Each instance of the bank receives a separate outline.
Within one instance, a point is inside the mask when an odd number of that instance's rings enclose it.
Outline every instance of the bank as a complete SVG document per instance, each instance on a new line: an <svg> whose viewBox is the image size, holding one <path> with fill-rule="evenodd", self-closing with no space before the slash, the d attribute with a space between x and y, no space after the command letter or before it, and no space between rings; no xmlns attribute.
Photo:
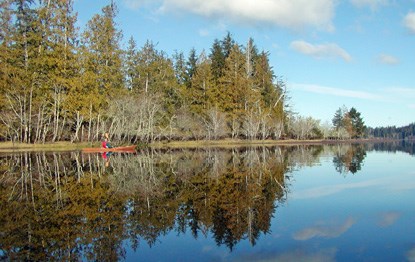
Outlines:
<svg viewBox="0 0 415 262"><path fill-rule="evenodd" d="M335 144L346 143L375 143L380 142L397 141L390 139L371 138L369 139L359 139L337 140L296 140L292 139L288 140L249 140L233 139L213 140L169 141L157 141L149 144L141 143L137 145L137 149L144 148L195 148L216 147L220 148L239 147L275 146L311 145ZM0 142L0 152L27 151L69 151L80 150L86 147L100 147L100 142L94 142L72 143L68 141L58 141L60 142L32 144L5 142Z"/></svg>

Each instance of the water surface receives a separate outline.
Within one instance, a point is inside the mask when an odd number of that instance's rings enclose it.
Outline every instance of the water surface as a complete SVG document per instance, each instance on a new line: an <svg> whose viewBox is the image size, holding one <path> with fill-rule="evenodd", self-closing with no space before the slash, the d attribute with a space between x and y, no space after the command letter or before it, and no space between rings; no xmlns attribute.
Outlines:
<svg viewBox="0 0 415 262"><path fill-rule="evenodd" d="M79 152L49 153L41 152L20 152L0 155L0 255L5 259L15 260L172 261L241 261L415 261L415 255L415 177L414 144L401 143L345 145L273 147L161 151L148 149L132 154L83 154Z"/></svg>

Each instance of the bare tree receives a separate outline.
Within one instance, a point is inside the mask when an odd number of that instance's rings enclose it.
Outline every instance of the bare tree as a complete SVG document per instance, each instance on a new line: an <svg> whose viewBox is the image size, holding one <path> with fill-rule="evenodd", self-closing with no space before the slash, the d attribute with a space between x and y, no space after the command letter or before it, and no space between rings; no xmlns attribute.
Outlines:
<svg viewBox="0 0 415 262"><path fill-rule="evenodd" d="M206 137L210 140L210 139L214 139L215 140L226 134L226 117L224 113L220 112L218 108L216 107L209 110L208 110L207 115L204 119L203 118L207 133Z"/></svg>
<svg viewBox="0 0 415 262"><path fill-rule="evenodd" d="M293 118L291 125L291 131L294 136L298 139L306 139L311 137L312 135L312 131L319 126L319 120L316 120L310 117L302 117L301 116Z"/></svg>
<svg viewBox="0 0 415 262"><path fill-rule="evenodd" d="M261 124L261 120L259 116L257 111L253 109L251 109L246 112L245 117L243 123L243 129L245 134L247 138L251 139L255 139L257 136L259 132Z"/></svg>

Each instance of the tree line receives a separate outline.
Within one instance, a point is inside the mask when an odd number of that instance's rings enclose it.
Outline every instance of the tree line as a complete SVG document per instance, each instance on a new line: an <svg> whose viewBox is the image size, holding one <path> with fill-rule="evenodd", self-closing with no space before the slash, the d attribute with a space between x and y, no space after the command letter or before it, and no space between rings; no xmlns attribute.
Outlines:
<svg viewBox="0 0 415 262"><path fill-rule="evenodd" d="M224 138L267 139L295 138L300 139L326 138L327 128L319 120L298 116L289 110L286 84L275 73L269 61L270 52L260 51L251 37L245 44L237 43L229 31L222 39L214 39L210 49L199 52L192 48L187 55L178 51L170 56L149 40L140 48L132 36L127 42L126 48L121 48L123 36L116 23L117 7L114 3L103 7L101 13L95 14L81 31L76 27L77 15L73 9L73 0L56 0L35 2L34 0L6 0L1 2L0 55L1 66L0 73L0 140L28 143L41 143L59 141L95 141L101 138L102 132L110 132L112 140L128 142L166 140L220 139ZM360 127L354 126L354 132L347 126L342 126L352 138L362 135ZM329 127L332 136L340 136L339 127Z"/></svg>
<svg viewBox="0 0 415 262"><path fill-rule="evenodd" d="M414 139L415 137L415 123L406 126L398 127L394 126L384 127L369 128L368 131L368 135L371 137L380 138L401 139Z"/></svg>
<svg viewBox="0 0 415 262"><path fill-rule="evenodd" d="M126 49L121 49L122 35L115 21L118 7L113 3L102 8L102 12L93 16L80 34L75 25L77 17L73 10L73 0L40 1L36 4L30 0L22 1L8 0L2 2L0 42L2 67L1 72L1 140L13 140L30 143L64 140L77 141L90 141L98 138L104 130L108 130L116 139L152 141L158 139L214 139L225 137L267 138L280 136L285 117L284 106L284 83L277 79L269 62L269 52L259 51L252 38L244 45L237 43L229 32L222 40L215 39L209 52L203 51L198 53L193 48L187 57L180 51L170 57L149 40L139 49L134 39L130 38Z"/></svg>

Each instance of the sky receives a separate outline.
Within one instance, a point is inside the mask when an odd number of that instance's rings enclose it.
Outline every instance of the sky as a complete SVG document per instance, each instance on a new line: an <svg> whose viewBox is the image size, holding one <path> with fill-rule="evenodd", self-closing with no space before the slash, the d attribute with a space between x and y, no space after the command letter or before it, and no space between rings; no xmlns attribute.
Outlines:
<svg viewBox="0 0 415 262"><path fill-rule="evenodd" d="M287 84L288 103L292 110L302 116L318 119L323 123L331 123L336 110L344 106L349 109L353 107L360 113L366 125L370 127L404 126L415 122L415 0L114 0L118 8L116 20L118 27L123 33L123 49L132 36L140 49L148 39L153 42L158 50L162 50L171 56L175 51L182 52L187 56L193 47L199 55L203 51L208 53L215 39L221 40L229 32L238 44L245 45L249 38L253 38L258 50L270 52L270 62L276 76ZM78 25L82 31L93 15L100 14L103 7L111 2L110 0L75 0L74 11L78 13Z"/></svg>

